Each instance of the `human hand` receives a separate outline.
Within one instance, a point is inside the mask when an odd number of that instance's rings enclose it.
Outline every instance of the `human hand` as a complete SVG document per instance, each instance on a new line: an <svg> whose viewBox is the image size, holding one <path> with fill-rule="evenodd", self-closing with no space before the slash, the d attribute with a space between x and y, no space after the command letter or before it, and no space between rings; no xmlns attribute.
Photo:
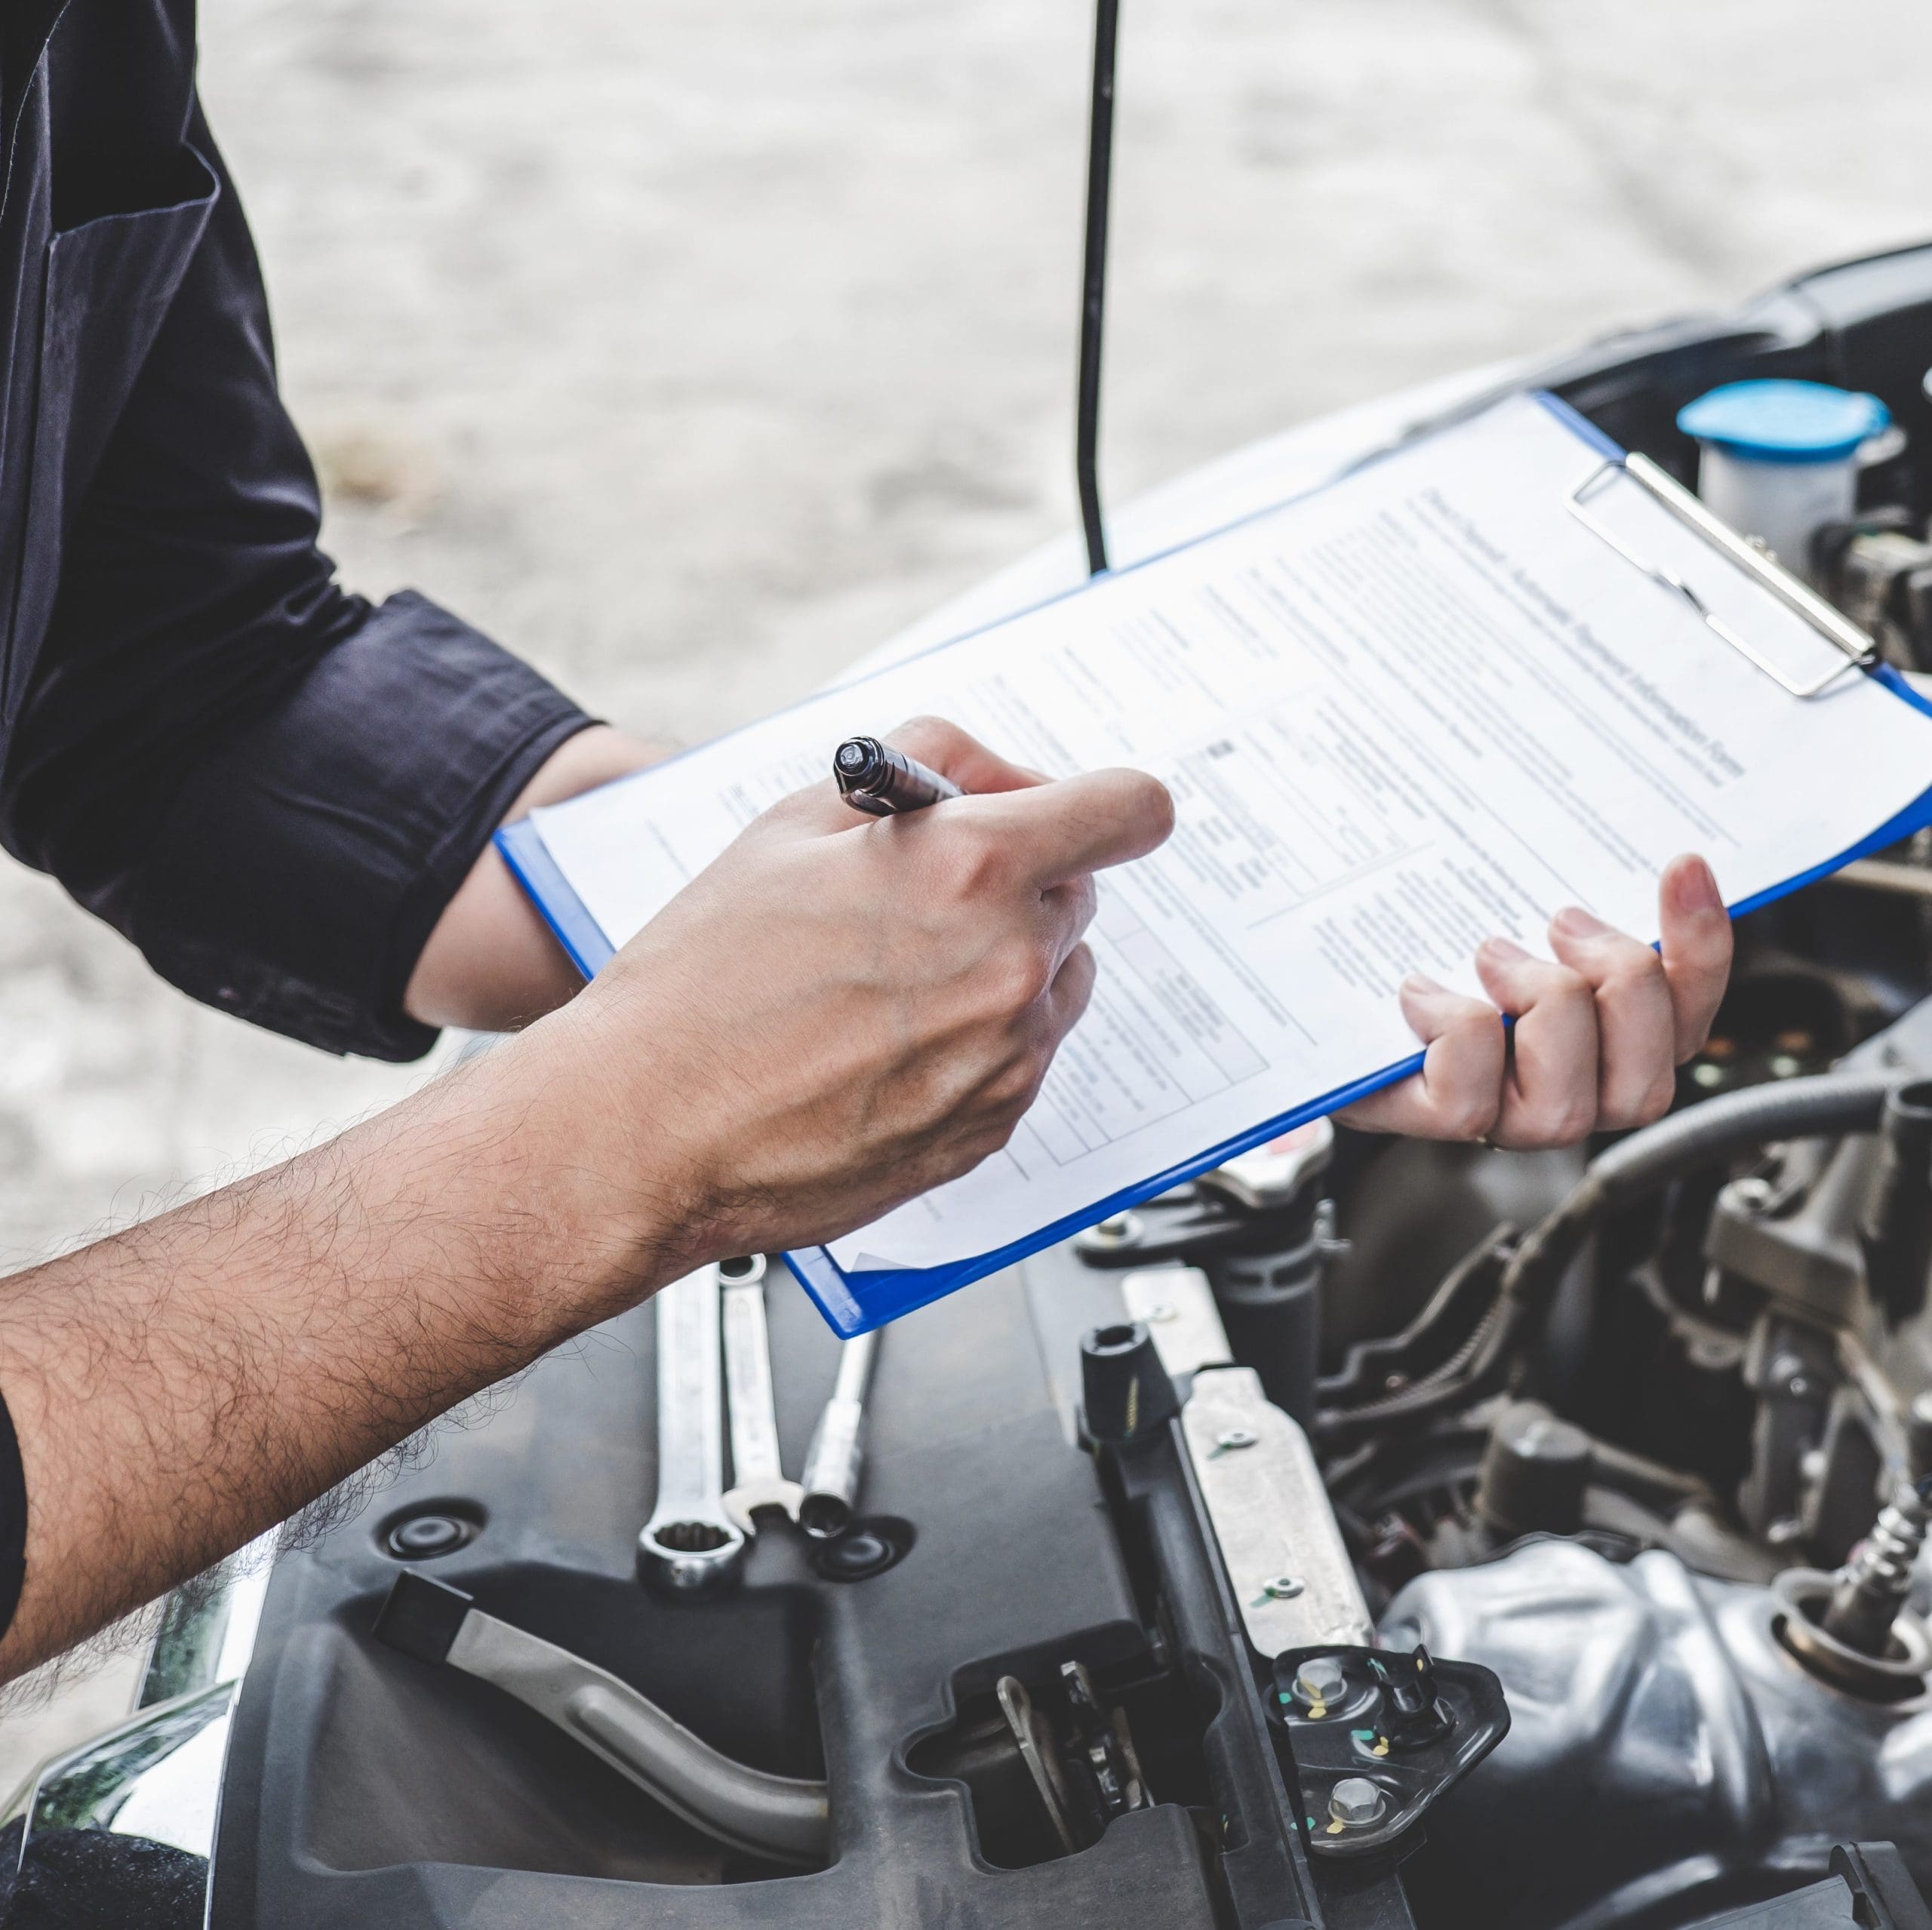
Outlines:
<svg viewBox="0 0 1932 1930"><path fill-rule="evenodd" d="M1400 991L1404 1016L1427 1048L1422 1072L1343 1111L1343 1122L1364 1129L1433 1139L1476 1139L1512 1150L1570 1145L1594 1132L1641 1126L1663 1116L1675 1096L1675 1068L1701 1050L1725 988L1734 950L1730 921L1713 875L1700 857L1674 859L1659 880L1662 954L1574 907L1558 913L1549 930L1555 962L1537 959L1506 940L1490 939L1477 952L1477 970L1494 1004L1455 994L1424 978L1411 977ZM1515 1014L1513 1040L1506 1037L1500 1014Z"/></svg>
<svg viewBox="0 0 1932 1930"><path fill-rule="evenodd" d="M1143 856L1169 834L1173 808L1164 786L1138 771L1103 770L1050 784L1004 761L951 724L922 718L890 740L971 794L912 814L866 819L841 802L829 781L794 795L765 813L636 936L572 1004L535 1028L524 1042L595 1081L605 1102L585 1111L589 1160L608 1188L642 1197L643 1240L671 1238L683 1260L823 1243L968 1169L1005 1143L1092 991L1094 960L1080 937L1094 912L1094 871Z"/></svg>

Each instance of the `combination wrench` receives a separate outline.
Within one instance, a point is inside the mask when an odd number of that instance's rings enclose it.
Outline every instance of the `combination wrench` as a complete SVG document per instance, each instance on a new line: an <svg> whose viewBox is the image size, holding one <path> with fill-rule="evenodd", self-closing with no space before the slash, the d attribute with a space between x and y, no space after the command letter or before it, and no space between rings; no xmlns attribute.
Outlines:
<svg viewBox="0 0 1932 1930"><path fill-rule="evenodd" d="M657 1502L638 1541L638 1568L643 1579L680 1593L709 1593L731 1585L741 1570L747 1538L725 1511L723 1498L723 1410L719 1271L709 1265L660 1289L656 1298L658 1463Z"/></svg>
<svg viewBox="0 0 1932 1930"><path fill-rule="evenodd" d="M875 1329L844 1342L833 1392L824 1407L809 1448L801 1484L804 1492L798 1519L808 1535L827 1540L841 1534L851 1520L862 1469L865 1404L880 1336Z"/></svg>
<svg viewBox="0 0 1932 1930"><path fill-rule="evenodd" d="M776 1421L764 1284L767 1263L761 1255L725 1262L721 1267L724 1368L728 1397L734 1486L722 1497L722 1507L735 1526L747 1537L755 1534L754 1517L761 1511L777 1507L796 1523L804 1492L799 1483L784 1478Z"/></svg>

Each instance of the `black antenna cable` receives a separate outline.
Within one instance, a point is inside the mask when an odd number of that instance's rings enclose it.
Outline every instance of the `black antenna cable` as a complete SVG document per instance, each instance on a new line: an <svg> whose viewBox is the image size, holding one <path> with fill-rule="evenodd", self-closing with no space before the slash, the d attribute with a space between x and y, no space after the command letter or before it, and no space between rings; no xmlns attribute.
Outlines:
<svg viewBox="0 0 1932 1930"><path fill-rule="evenodd" d="M1118 0L1097 0L1091 109L1085 228L1084 265L1077 406L1076 471L1081 516L1090 572L1097 576L1109 568L1100 509L1096 467Z"/></svg>

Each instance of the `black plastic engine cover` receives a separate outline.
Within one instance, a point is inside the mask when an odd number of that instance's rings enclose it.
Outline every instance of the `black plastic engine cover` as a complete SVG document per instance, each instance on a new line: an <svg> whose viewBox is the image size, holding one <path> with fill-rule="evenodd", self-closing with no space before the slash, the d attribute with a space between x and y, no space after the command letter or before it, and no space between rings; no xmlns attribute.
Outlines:
<svg viewBox="0 0 1932 1930"><path fill-rule="evenodd" d="M1194 1820L1172 1804L1126 1815L1081 1855L1027 1869L993 1870L978 1858L964 1788L912 1773L905 1751L1001 1670L1075 1656L1102 1671L1144 1658L1147 1641L1090 1458L1072 1445L1048 1388L1019 1277L1008 1274L900 1322L881 1341L861 1507L912 1523L917 1539L897 1566L862 1582L822 1580L789 1524L761 1532L739 1591L715 1602L666 1602L638 1584L633 1550L654 1490L653 1314L641 1309L540 1364L472 1425L441 1430L430 1458L318 1544L279 1562L231 1746L216 1861L215 1930L632 1926L1057 1925L1057 1930L1211 1930L1217 1917ZM386 1536L399 1517L439 1511L482 1524L468 1544L422 1565L497 1613L619 1673L716 1747L772 1772L829 1778L835 1838L829 1867L799 1876L734 1860L493 1689L383 1649L368 1630L398 1567ZM767 1281L780 1423L788 1467L796 1469L835 1370L837 1343L787 1275L775 1268Z"/></svg>

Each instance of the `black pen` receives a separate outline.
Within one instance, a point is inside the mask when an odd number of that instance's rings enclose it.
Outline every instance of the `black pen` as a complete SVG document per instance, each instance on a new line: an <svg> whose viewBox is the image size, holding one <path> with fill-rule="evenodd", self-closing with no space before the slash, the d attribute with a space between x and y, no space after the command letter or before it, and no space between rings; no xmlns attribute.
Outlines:
<svg viewBox="0 0 1932 1930"><path fill-rule="evenodd" d="M919 810L963 794L959 785L902 752L870 736L851 737L840 745L833 758L833 775L844 801L854 809L870 816L882 816Z"/></svg>

